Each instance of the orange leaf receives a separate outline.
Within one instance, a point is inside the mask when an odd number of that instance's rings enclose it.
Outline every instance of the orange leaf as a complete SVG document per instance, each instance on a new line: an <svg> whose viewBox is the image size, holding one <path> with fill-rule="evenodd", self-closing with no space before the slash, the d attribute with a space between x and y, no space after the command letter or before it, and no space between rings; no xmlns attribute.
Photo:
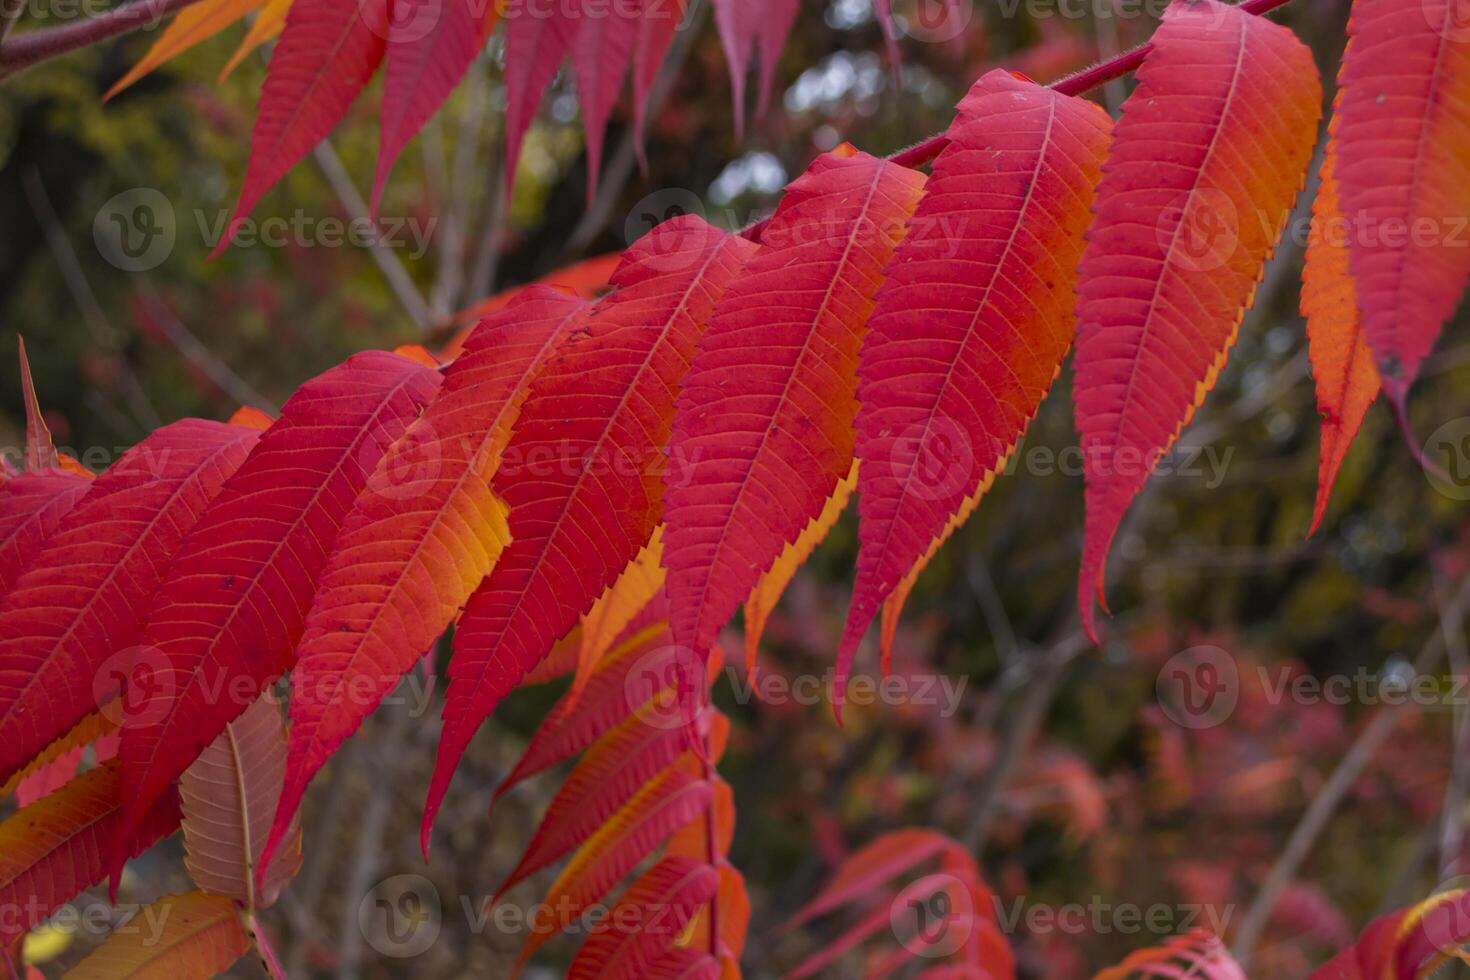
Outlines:
<svg viewBox="0 0 1470 980"><path fill-rule="evenodd" d="M1368 410L1380 391L1380 383L1359 314L1356 286L1349 270L1348 229L1340 203L1335 172L1337 148L1332 124L1321 170L1319 189L1312 208L1312 221L1305 257L1299 305L1307 323L1308 348L1315 382L1317 409L1322 421L1318 486L1309 535L1317 530L1325 513L1336 476Z"/></svg>
<svg viewBox="0 0 1470 980"><path fill-rule="evenodd" d="M139 61L104 94L104 100L110 99L167 61L214 36L260 6L264 0L204 0L180 11Z"/></svg>
<svg viewBox="0 0 1470 980"><path fill-rule="evenodd" d="M212 977L223 973L252 947L235 905L228 899L199 892L162 898L139 912L131 928L118 929L68 973L63 980L173 980ZM154 929L139 927L139 924L152 924Z"/></svg>
<svg viewBox="0 0 1470 980"><path fill-rule="evenodd" d="M1128 507L1216 382L1302 182L1315 143L1322 91L1311 53L1288 28L1216 0L1195 0L1169 6L1117 125L1093 209L1095 214L1079 270L1074 400L1086 480L1086 524L1078 599L1083 628L1096 641L1094 594L1101 600L1107 555Z"/></svg>

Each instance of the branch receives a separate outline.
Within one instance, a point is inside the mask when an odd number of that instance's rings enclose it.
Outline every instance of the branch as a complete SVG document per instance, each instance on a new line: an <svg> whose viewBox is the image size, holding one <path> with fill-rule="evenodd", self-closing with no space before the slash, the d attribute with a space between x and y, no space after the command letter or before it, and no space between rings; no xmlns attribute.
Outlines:
<svg viewBox="0 0 1470 980"><path fill-rule="evenodd" d="M156 26L161 20L200 0L135 0L97 17L51 29L29 32L20 36L6 39L0 45L0 80L38 63L140 28ZM3 0L4 19L7 28L24 4L18 0Z"/></svg>
<svg viewBox="0 0 1470 980"><path fill-rule="evenodd" d="M397 255L377 236L373 236L369 251L392 291L416 326L422 331L428 330L431 318L429 307ZM340 202L353 220L371 220L366 204L334 149L329 139L325 139L312 150L317 163Z"/></svg>
<svg viewBox="0 0 1470 980"><path fill-rule="evenodd" d="M1064 95L1076 96L1121 77L1138 68L1153 49L1153 42L1147 42L1102 63L1054 82L1047 86ZM948 143L947 136L941 132L887 158L892 162L908 168L918 168L935 159ZM1254 15L1263 15L1285 4L1290 0L1247 0L1239 6L1241 10ZM748 226L741 234L749 240L759 242L768 218Z"/></svg>
<svg viewBox="0 0 1470 980"><path fill-rule="evenodd" d="M1292 880L1341 802L1393 729L1401 714L1400 709L1413 700L1405 698L1401 703L1383 705L1363 730L1314 798L1293 830L1284 849L1268 873L1254 901L1249 908L1230 952L1236 959L1245 964L1262 934L1281 892ZM1461 581L1457 594L1444 609L1440 624L1425 642L1413 661L1414 674L1423 674L1432 666L1445 647L1447 623L1458 620L1470 598L1470 575Z"/></svg>

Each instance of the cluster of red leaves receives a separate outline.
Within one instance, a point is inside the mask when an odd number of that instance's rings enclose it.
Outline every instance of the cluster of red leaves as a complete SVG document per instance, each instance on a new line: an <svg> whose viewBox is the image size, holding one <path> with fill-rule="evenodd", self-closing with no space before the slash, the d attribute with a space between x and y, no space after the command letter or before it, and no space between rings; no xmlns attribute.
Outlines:
<svg viewBox="0 0 1470 980"><path fill-rule="evenodd" d="M479 323L447 365L420 349L363 353L303 384L274 421L249 411L226 424L188 419L156 431L95 480L47 457L0 487L0 780L9 781L120 724L112 816L89 830L115 881L126 858L168 830L176 782L277 678L292 675L291 729L280 800L253 873L261 889L313 775L452 623L455 627L444 728L424 815L423 847L464 748L498 703L581 625L573 700L590 695L603 650L662 589L676 655L702 664L737 606L746 603L754 634L796 568L831 526L855 486L861 501L856 589L837 659L836 706L857 644L881 612L885 651L915 577L977 503L1021 438L1076 336L1075 396L1088 485L1080 612L1089 632L1109 546L1130 503L1214 383L1303 179L1320 115L1321 90L1310 54L1288 29L1213 0L1175 4L1151 42L1119 124L1078 96L999 71L982 76L962 102L929 175L844 147L815 161L756 234L735 235L688 215L660 225L620 256L607 294L593 301L546 286L529 287ZM1344 213L1409 224L1470 214L1465 164L1468 41L1408 0L1358 0L1317 215L1325 223L1338 192ZM343 113L387 49L390 76L418 80L388 118L379 174L452 84L484 21L417 34L412 16L375 25L372 5L295 0L268 77L241 212ZM1303 295L1324 397L1362 405L1362 357L1320 354L1367 345L1397 409L1470 270L1465 250L1318 234ZM623 51L632 27L553 18L520 18L510 28L552 32L511 50L511 131L519 133L564 50ZM724 5L736 65L765 37ZM674 765L680 800L715 790ZM621 30L619 44L582 43L584 31ZM1323 416L1351 437L1339 405ZM603 110L606 85L581 92Z"/></svg>

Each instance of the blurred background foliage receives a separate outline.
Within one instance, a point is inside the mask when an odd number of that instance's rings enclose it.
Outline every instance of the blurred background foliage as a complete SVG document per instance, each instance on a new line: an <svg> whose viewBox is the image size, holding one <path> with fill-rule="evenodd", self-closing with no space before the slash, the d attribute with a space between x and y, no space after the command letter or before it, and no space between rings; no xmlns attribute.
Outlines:
<svg viewBox="0 0 1470 980"><path fill-rule="evenodd" d="M1072 608L1082 518L1081 475L1059 464L1075 440L1065 369L1007 476L920 580L897 638L896 671L969 678L956 714L914 703L855 709L839 730L825 705L755 704L724 683L716 693L737 724L725 765L741 814L732 859L747 874L755 909L748 975L773 976L822 941L822 930L777 931L846 851L897 825L934 825L975 845L1006 910L1164 904L1174 929L1195 906L1208 906L1230 935L1312 797L1382 706L1290 703L1273 694L1271 677L1401 673L1438 630L1450 655L1430 667L1448 703L1407 708L1280 898L1250 962L1252 977L1296 977L1342 944L1375 912L1413 900L1464 871L1464 735L1465 628L1440 612L1470 570L1470 532L1458 494L1435 491L1404 450L1385 410L1375 407L1343 471L1325 528L1308 541L1319 430L1296 299L1307 210L1304 202L1245 322L1230 366L1184 439L1200 472L1155 477L1114 549L1110 596L1118 616L1101 652L1077 643ZM243 29L225 32L104 104L100 96L150 44L149 31L49 62L0 85L0 362L0 445L19 446L23 418L12 350L23 333L57 444L110 459L158 424L189 414L223 419L242 401L275 407L301 382L360 348L445 341L473 302L576 260L624 248L648 209L697 196L710 220L735 227L763 214L814 155L843 141L882 155L944 128L968 83L997 65L1047 81L1148 37L1156 10L1122 0L966 0L966 29L952 40L904 37L902 73L890 72L869 0L807 0L779 65L776 103L737 140L725 60L703 3L674 52L678 75L648 134L649 173L635 167L627 92L613 122L601 192L590 205L569 72L560 77L520 160L513 198L503 207L499 37L394 171L380 214L433 234L381 250L303 240L209 252L243 173L264 59L249 58L221 83L217 77ZM471 916L520 851L556 783L547 779L512 793L487 825L484 802L556 692L525 690L483 731L444 814L432 865L421 865L413 835L439 713L389 705L333 764L307 803L307 868L268 917L294 976L499 976L520 942ZM851 512L795 582L767 633L764 672L826 675L835 649L856 549ZM350 220L376 155L376 84L320 154L303 162L257 209L256 219ZM425 955L400 961L374 950L356 925L357 908L376 881L398 872L428 875L445 901L443 937ZM1026 977L1074 978L1163 937L1106 916L1075 931L1025 918L1010 932ZM1201 645L1224 649L1239 675L1239 705L1222 724L1195 730L1172 721L1155 681L1172 655ZM93 223L114 196L140 187L158 189L172 208L175 246L155 269L119 269L98 250ZM1465 413L1470 347L1462 317L1450 326L1412 401L1421 435ZM1330 79L1343 43L1346 0L1300 0L1281 15L1313 48ZM124 889L134 899L182 889L179 867L155 855L142 861ZM51 940L57 964L72 961L95 937ZM63 10L35 0L23 26L52 26ZM1121 81L1094 95L1116 110L1128 87ZM859 669L877 672L876 652L865 651Z"/></svg>

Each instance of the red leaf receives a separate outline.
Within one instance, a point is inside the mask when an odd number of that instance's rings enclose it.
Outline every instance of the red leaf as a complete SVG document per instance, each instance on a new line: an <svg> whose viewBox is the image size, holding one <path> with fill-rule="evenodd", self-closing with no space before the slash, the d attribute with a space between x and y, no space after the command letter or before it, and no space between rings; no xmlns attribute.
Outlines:
<svg viewBox="0 0 1470 980"><path fill-rule="evenodd" d="M1447 317L1455 310L1470 274L1470 251L1464 238L1470 202L1470 43L1453 0L1358 0L1353 5L1339 81L1341 93L1336 116L1337 174L1343 213L1352 219L1349 255L1364 326L1388 399L1401 421L1405 419L1405 397Z"/></svg>
<svg viewBox="0 0 1470 980"><path fill-rule="evenodd" d="M0 604L0 783L93 711L112 700L133 659L149 660L136 646L142 634L144 619L169 559L210 500L260 437L255 429L188 418L153 432L100 476Z"/></svg>
<svg viewBox="0 0 1470 980"><path fill-rule="evenodd" d="M800 0L763 0L755 41L759 50L760 62L757 117L764 116L769 106L780 57L800 9Z"/></svg>
<svg viewBox="0 0 1470 980"><path fill-rule="evenodd" d="M313 776L441 634L496 560L507 537L504 507L488 487L530 382L552 351L584 321L586 303L547 287L533 287L499 313L485 319L445 375L444 388L373 473L346 522L323 572L306 624L293 674L291 746L286 783L266 854L267 860Z"/></svg>
<svg viewBox="0 0 1470 980"><path fill-rule="evenodd" d="M515 171L523 139L540 105L545 90L556 74L564 57L570 52L577 30L581 0L567 0L552 4L540 4L530 0L508 0L504 15L506 24L504 81L506 93L506 104L504 116L508 197L513 187Z"/></svg>
<svg viewBox="0 0 1470 980"><path fill-rule="evenodd" d="M1170 5L1124 109L1097 194L1095 217L1079 272L1075 406L1086 477L1086 530L1079 586L1079 613L1089 636L1096 638L1092 592L1101 598L1107 553L1128 506L1216 381L1302 180L1315 140L1322 93L1311 54L1287 28L1215 0Z"/></svg>
<svg viewBox="0 0 1470 980"><path fill-rule="evenodd" d="M581 848L550 887L539 908L555 914L554 922L531 921L529 938L518 962L523 963L540 947L580 917L648 856L670 834L699 816L710 805L711 785L676 768L666 770L647 784Z"/></svg>
<svg viewBox="0 0 1470 980"><path fill-rule="evenodd" d="M593 674L578 698L578 710L569 713L564 707L570 696L566 696L546 715L514 769L496 788L493 798L498 799L519 783L577 754L620 723L637 705L630 704L630 693L641 690L630 681L630 676L647 655L669 646L671 638L665 623L659 622L643 626L635 630L609 653L599 670Z"/></svg>
<svg viewBox="0 0 1470 980"><path fill-rule="evenodd" d="M1318 487L1309 535L1318 529L1326 510L1336 476L1371 404L1379 392L1379 379L1363 330L1357 302L1357 289L1349 269L1348 244L1335 174L1336 142L1330 135L1322 165L1319 189L1313 202L1312 221L1305 256L1299 306L1307 324L1308 347L1315 384L1317 409L1322 422Z"/></svg>
<svg viewBox="0 0 1470 980"><path fill-rule="evenodd" d="M685 14L687 0L644 0L643 16L640 20L633 62L634 123L637 140L636 147L639 160L645 173L648 169L644 139L646 131L648 102L653 85L658 76L666 55Z"/></svg>
<svg viewBox="0 0 1470 980"><path fill-rule="evenodd" d="M5 481L0 487L0 595L8 594L25 568L47 542L66 516L91 487L92 481L77 474L60 470L26 471Z"/></svg>
<svg viewBox="0 0 1470 980"><path fill-rule="evenodd" d="M246 174L231 222L212 254L223 251L265 192L335 127L375 72L383 56L388 35L388 0L293 0L284 31L271 56L258 105Z"/></svg>
<svg viewBox="0 0 1470 980"><path fill-rule="evenodd" d="M716 893L720 877L714 868L685 857L665 857L625 890L608 915L609 928L594 931L583 944L567 973L572 980L644 980L649 967L668 949L674 948L680 933L698 909Z"/></svg>
<svg viewBox="0 0 1470 980"><path fill-rule="evenodd" d="M281 415L207 509L180 548L151 607L141 644L147 652L150 685L123 735L121 753L130 819L140 814L271 683L290 666L318 580L340 528L379 461L439 387L439 373L391 352L371 351L357 355L303 384L284 406Z"/></svg>
<svg viewBox="0 0 1470 980"><path fill-rule="evenodd" d="M1385 978L1420 980L1431 976L1450 960L1463 957L1462 946L1470 936L1470 893L1462 889L1445 889L1416 904L1379 916L1363 929L1356 942L1310 975L1309 980L1379 980Z"/></svg>
<svg viewBox="0 0 1470 980"><path fill-rule="evenodd" d="M1246 980L1247 975L1238 963L1233 959L1222 941L1207 930L1197 929L1156 946L1135 951L1117 966L1105 969L1095 975L1094 980L1125 980L1136 977L1140 980L1154 977L1185 976L1202 980Z"/></svg>
<svg viewBox="0 0 1470 980"><path fill-rule="evenodd" d="M746 79L764 6L764 0L713 0L715 22L726 57L731 82L736 141L740 142L743 138Z"/></svg>
<svg viewBox="0 0 1470 980"><path fill-rule="evenodd" d="M121 793L116 761L88 771L29 807L14 813L0 825L0 906L8 911L0 920L0 944L7 946L106 875L105 859L120 824ZM177 796L171 792L160 799L133 835L126 853L136 855L177 829L180 817Z"/></svg>
<svg viewBox="0 0 1470 980"><path fill-rule="evenodd" d="M963 101L910 229L889 270L860 355L858 428L860 545L853 599L838 658L837 704L855 649L885 600L901 603L916 576L946 538L967 518L1018 442L1054 379L1074 335L1073 288L1092 196L1109 136L1109 118L1093 103L1061 95L1000 70L982 76Z"/></svg>
<svg viewBox="0 0 1470 980"><path fill-rule="evenodd" d="M434 818L460 756L484 718L621 573L651 535L660 518L665 444L673 421L675 392L718 298L756 246L688 215L660 225L630 248L613 280L615 291L597 303L585 334L565 349L535 383L507 450L508 464L495 475L494 488L509 505L512 542L467 606L455 634L441 742L424 814L422 837L425 852Z"/></svg>
<svg viewBox="0 0 1470 980"><path fill-rule="evenodd" d="M607 121L621 90L645 13L642 0L583 0L593 4L592 8L584 11L578 23L571 53L586 140L588 171L587 198L589 207L594 198L601 169L603 143ZM652 16L663 17L664 0L655 0L657 6Z"/></svg>
<svg viewBox="0 0 1470 980"><path fill-rule="evenodd" d="M414 137L454 90L483 46L498 17L499 3L490 3L484 15L479 0L392 0L392 15L388 30L378 159L371 196L371 212L376 214L389 173L406 144Z"/></svg>
<svg viewBox="0 0 1470 980"><path fill-rule="evenodd" d="M679 727L651 725L635 712L602 738L583 756L554 797L518 864L496 891L501 895L518 883L565 855L590 837L649 780L674 763L689 748L686 733Z"/></svg>
<svg viewBox="0 0 1470 980"><path fill-rule="evenodd" d="M717 306L680 393L669 455L682 463L669 473L666 562L675 642L699 652L708 650L719 631L789 544L817 517L852 464L857 352L887 264L923 191L923 175L870 156L826 154L790 186L761 238L765 244Z"/></svg>

